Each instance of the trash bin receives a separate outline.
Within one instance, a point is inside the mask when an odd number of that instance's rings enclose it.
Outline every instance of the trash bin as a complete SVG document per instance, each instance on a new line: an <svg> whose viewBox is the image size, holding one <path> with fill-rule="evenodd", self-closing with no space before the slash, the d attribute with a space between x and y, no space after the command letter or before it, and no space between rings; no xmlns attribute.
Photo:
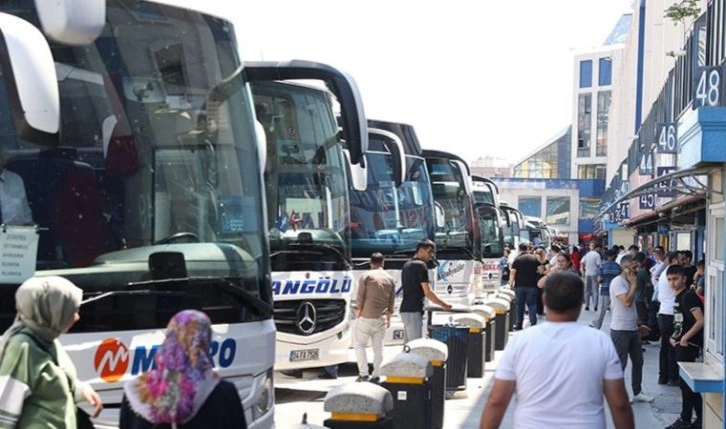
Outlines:
<svg viewBox="0 0 726 429"><path fill-rule="evenodd" d="M356 382L338 386L329 391L324 400L324 411L331 413L331 417L324 421L324 426L333 429L391 429L395 427L390 414L394 408L394 402L390 392L386 389L373 383L366 382L354 383Z"/></svg>
<svg viewBox="0 0 726 429"><path fill-rule="evenodd" d="M393 421L393 426L397 429L430 429L432 424L432 383L430 379L433 373L432 365L428 359L417 354L403 352L397 355L382 365L381 372L386 378L380 386L389 391L393 399L393 409L390 414Z"/></svg>
<svg viewBox="0 0 726 429"><path fill-rule="evenodd" d="M448 355L448 348L446 344L438 340L426 338L411 341L405 346L409 353L418 355L426 358L431 362L433 369L433 374L431 378L432 389L431 392L431 429L442 429L444 421L444 414L446 394L446 362Z"/></svg>
<svg viewBox="0 0 726 429"><path fill-rule="evenodd" d="M496 325L496 314L493 308L487 305L484 304L471 307L472 312L478 314L484 318L485 324L485 331L486 335L485 340L485 362L490 362L493 360L495 348L495 339L497 326Z"/></svg>
<svg viewBox="0 0 726 429"><path fill-rule="evenodd" d="M485 357L485 345L487 340L486 335L484 317L474 312L466 314L456 314L452 316L453 322L459 325L465 326L469 328L467 362L467 377L472 378L480 378L484 376L486 358Z"/></svg>
<svg viewBox="0 0 726 429"><path fill-rule="evenodd" d="M469 331L468 327L449 324L432 326L429 331L432 338L444 342L447 346L449 351L446 369L446 388L447 392L457 391L466 389L468 342Z"/></svg>
<svg viewBox="0 0 726 429"><path fill-rule="evenodd" d="M497 327L495 335L495 350L501 351L505 348L508 338L509 331L508 330L510 313L509 302L502 298L494 298L489 300L486 304L494 309L496 315L495 318L497 323Z"/></svg>

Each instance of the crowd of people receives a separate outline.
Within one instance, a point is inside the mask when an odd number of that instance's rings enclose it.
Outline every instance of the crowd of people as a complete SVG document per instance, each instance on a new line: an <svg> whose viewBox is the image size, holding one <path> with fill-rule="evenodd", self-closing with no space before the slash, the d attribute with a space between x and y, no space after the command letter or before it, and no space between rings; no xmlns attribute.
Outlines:
<svg viewBox="0 0 726 429"><path fill-rule="evenodd" d="M633 402L651 402L655 399L642 391L644 343L660 342L658 384L680 387L682 400L680 416L668 429L702 428L702 398L679 377L677 362L692 362L698 359L703 348L704 276L704 257L693 266L693 253L688 250L667 253L661 245L642 252L635 244L626 250L622 245L603 250L598 242L591 242L587 249L563 249L553 244L549 256L544 249L521 244L516 252L508 249L500 262L502 278L514 289L517 302L515 329L522 330L526 306L531 328L516 336L506 349L495 378L495 383L482 416L481 428L498 427L512 395L518 394L515 416L516 426L529 427L534 422L549 422L548 427L582 422L582 427L604 427L603 396L610 406L616 427L632 427L632 410L613 398L612 392L621 392ZM570 400L566 406L570 411L552 415L543 404L554 403L557 391L578 391L583 402ZM575 323L582 312L591 309L597 313L589 326ZM545 309L545 323L537 327L539 311L536 302L540 290ZM631 364L631 395L626 394L623 377L629 359ZM610 312L609 341L603 345L603 324L606 312ZM587 353L594 350L599 354L597 360ZM558 402L561 411L566 401ZM553 364L561 369L553 372Z"/></svg>

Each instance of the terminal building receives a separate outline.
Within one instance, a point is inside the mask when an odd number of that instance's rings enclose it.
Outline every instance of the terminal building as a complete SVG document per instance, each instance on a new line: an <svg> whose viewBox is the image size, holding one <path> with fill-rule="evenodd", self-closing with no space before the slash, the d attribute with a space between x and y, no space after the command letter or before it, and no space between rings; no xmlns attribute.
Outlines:
<svg viewBox="0 0 726 429"><path fill-rule="evenodd" d="M681 375L693 390L704 394L704 428L723 427L726 411L724 374L726 367L724 356L726 303L724 265L726 258L724 181L726 177L726 97L724 93L726 73L726 0L699 0L700 14L674 22L664 17L664 12L674 2L662 0L635 0L633 4L633 23L618 67L614 68L608 140L614 147L607 160L607 186L596 221L596 233L611 244L663 245L668 250L691 250L695 260L704 260L706 269L704 345L702 362L681 365Z"/></svg>

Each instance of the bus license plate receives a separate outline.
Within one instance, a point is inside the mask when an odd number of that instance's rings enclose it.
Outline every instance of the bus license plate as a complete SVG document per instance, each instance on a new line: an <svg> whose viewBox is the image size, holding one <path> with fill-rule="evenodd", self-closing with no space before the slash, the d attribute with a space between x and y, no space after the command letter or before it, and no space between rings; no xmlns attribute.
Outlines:
<svg viewBox="0 0 726 429"><path fill-rule="evenodd" d="M404 330L394 330L393 333L393 339L396 340L403 340L404 338Z"/></svg>
<svg viewBox="0 0 726 429"><path fill-rule="evenodd" d="M300 361L319 360L319 349L310 349L308 350L295 350L290 352L290 361Z"/></svg>

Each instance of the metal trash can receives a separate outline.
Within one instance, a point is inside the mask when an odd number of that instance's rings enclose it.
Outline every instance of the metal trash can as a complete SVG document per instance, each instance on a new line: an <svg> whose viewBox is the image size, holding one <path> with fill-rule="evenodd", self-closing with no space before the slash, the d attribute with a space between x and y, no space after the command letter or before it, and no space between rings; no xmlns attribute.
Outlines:
<svg viewBox="0 0 726 429"><path fill-rule="evenodd" d="M393 421L393 426L397 429L432 429L432 383L430 379L433 373L432 365L428 359L417 354L403 352L397 355L382 365L381 372L386 378L380 386L389 391L393 399L393 409L390 414Z"/></svg>
<svg viewBox="0 0 726 429"><path fill-rule="evenodd" d="M497 326L496 325L496 314L493 308L484 304L471 307L472 312L478 314L484 318L485 324L485 331L486 335L485 342L485 362L489 362L493 361L495 346L495 339Z"/></svg>
<svg viewBox="0 0 726 429"><path fill-rule="evenodd" d="M416 354L425 358L431 362L433 369L433 374L430 379L432 384L431 397L431 429L443 429L446 392L446 362L448 355L448 348L446 344L438 340L426 338L422 338L408 342L403 350L407 350L412 354Z"/></svg>
<svg viewBox="0 0 726 429"><path fill-rule="evenodd" d="M499 351L504 350L508 339L508 335L509 317L511 317L509 303L507 300L500 298L494 298L489 300L486 304L494 309L496 316L497 328L495 336L495 350Z"/></svg>
<svg viewBox="0 0 726 429"><path fill-rule="evenodd" d="M452 316L453 322L459 325L465 326L469 328L467 362L467 378L480 378L484 376L486 359L485 354L485 345L487 341L485 327L486 323L481 315L474 313L458 314Z"/></svg>
<svg viewBox="0 0 726 429"><path fill-rule="evenodd" d="M430 329L431 338L444 342L447 346L449 351L446 369L446 388L447 392L457 391L466 389L468 342L469 331L468 327L449 324L433 326Z"/></svg>
<svg viewBox="0 0 726 429"><path fill-rule="evenodd" d="M395 427L390 414L394 408L394 402L390 392L384 388L373 383L363 382L345 384L335 387L327 393L324 402L324 411L331 413L331 417L324 421L324 426L333 429L391 429Z"/></svg>

